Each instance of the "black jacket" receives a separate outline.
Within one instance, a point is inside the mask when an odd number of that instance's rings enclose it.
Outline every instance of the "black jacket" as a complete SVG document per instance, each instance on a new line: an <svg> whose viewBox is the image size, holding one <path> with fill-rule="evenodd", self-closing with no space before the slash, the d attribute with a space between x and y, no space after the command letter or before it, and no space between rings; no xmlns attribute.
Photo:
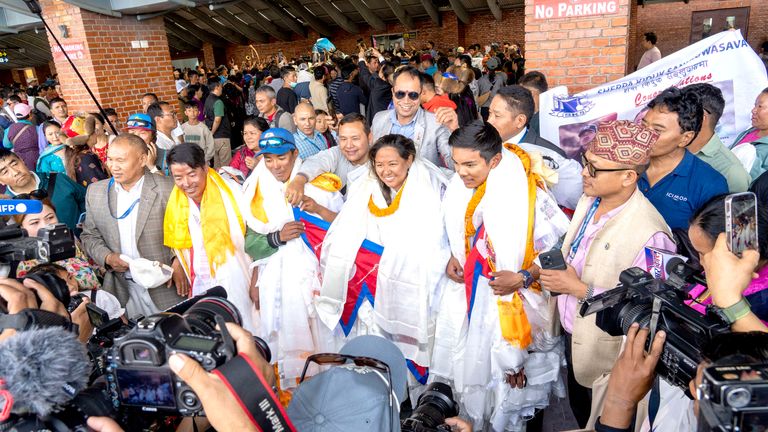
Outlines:
<svg viewBox="0 0 768 432"><path fill-rule="evenodd" d="M377 75L371 74L367 66L364 61L359 61L360 77L361 82L365 82L368 86L370 90L366 112L366 117L369 125L371 125L375 114L381 111L387 110L392 100L392 86L387 82L383 80Z"/></svg>

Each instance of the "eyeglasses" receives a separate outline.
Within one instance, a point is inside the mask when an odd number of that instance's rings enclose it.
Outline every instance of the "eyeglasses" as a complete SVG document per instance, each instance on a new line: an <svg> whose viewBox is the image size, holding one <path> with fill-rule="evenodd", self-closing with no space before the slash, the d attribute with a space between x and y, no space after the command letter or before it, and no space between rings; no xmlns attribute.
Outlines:
<svg viewBox="0 0 768 432"><path fill-rule="evenodd" d="M326 365L341 366L349 363L353 363L357 366L362 367L368 367L385 373L387 378L387 383L390 396L389 401L390 411L389 418L391 423L394 415L393 399L397 400L395 396L392 384L392 377L390 367L385 363L377 359L368 357L347 355L335 353L320 353L309 356L306 361L300 379L299 383L303 383L308 368L311 363L315 363L322 366Z"/></svg>
<svg viewBox="0 0 768 432"><path fill-rule="evenodd" d="M34 199L37 200L42 200L48 197L47 191L43 189L36 189L29 193L25 193L19 194L13 197L13 199L24 200Z"/></svg>
<svg viewBox="0 0 768 432"><path fill-rule="evenodd" d="M419 99L420 97L420 93L418 92L414 92L396 91L394 94L395 98L399 100L404 98L407 95L409 99L414 100L414 101Z"/></svg>
<svg viewBox="0 0 768 432"><path fill-rule="evenodd" d="M586 156L582 154L581 158L582 160L582 165L586 167L591 178L595 178L597 173L602 172L610 172L627 171L633 169L627 168L605 169L595 168L593 164L587 160Z"/></svg>

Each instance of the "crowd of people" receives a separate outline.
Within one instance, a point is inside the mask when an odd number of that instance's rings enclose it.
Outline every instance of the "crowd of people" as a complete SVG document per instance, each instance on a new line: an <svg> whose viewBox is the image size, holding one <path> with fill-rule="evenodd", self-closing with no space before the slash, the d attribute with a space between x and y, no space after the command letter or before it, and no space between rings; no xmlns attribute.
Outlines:
<svg viewBox="0 0 768 432"><path fill-rule="evenodd" d="M578 311L586 300L616 287L623 269L646 266L646 247L681 253L721 279L691 287L692 308L705 314L704 305L729 310L747 299L751 307L730 322L734 332L764 331L768 316L766 265L768 258L768 151L768 88L760 93L752 110L752 125L729 150L715 132L726 103L719 88L707 83L663 90L636 122L614 121L597 124L584 152L575 158L539 135L538 98L549 89L544 73L525 70L518 46L506 43L441 51L431 42L421 49L386 51L361 46L356 56L330 56L321 63L280 57L263 64L174 71L179 101L161 101L154 93L139 94L141 113L70 113L60 87L52 83L26 89L15 86L0 89L4 135L0 158L0 182L9 198L42 200L44 212L10 219L34 237L41 226L63 222L77 235L77 257L57 263L78 290L104 291L102 302L112 316L149 316L218 285L242 314L244 329L269 343L282 401L289 404L304 376L306 358L313 353L337 352L354 336L377 335L397 346L408 368L406 388L395 400L415 404L428 382L442 382L452 386L466 430L537 430L551 398L567 395L579 427L629 431L636 406L649 390L664 338L659 332L649 352L631 346L646 342L647 331L633 327L628 336L610 336ZM737 257L724 250L725 194L754 190L759 202L757 251ZM133 263L142 258L170 266L169 277L149 287ZM537 255L560 248L566 269L543 269ZM297 417L322 414L303 407L290 409ZM21 272L34 270L35 262L20 266ZM734 273L748 273L742 284Z"/></svg>

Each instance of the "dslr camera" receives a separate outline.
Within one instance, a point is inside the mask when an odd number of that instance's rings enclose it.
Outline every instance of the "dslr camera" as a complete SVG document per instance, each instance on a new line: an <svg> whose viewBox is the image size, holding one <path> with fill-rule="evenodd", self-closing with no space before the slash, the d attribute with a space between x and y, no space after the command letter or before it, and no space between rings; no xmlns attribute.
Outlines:
<svg viewBox="0 0 768 432"><path fill-rule="evenodd" d="M656 370L666 381L687 391L689 382L695 377L698 365L702 359L702 348L714 335L730 332L730 325L712 309L708 308L705 316L685 304L688 297L686 289L688 276L685 265L668 266L667 270L670 276L664 281L654 279L648 272L636 267L623 271L620 276L620 284L615 288L586 300L580 310L581 315L586 316L596 312L596 323L599 328L613 336L625 335L634 321L650 330L649 338L646 345L648 349L656 332L662 330L666 332L666 339L661 357Z"/></svg>
<svg viewBox="0 0 768 432"><path fill-rule="evenodd" d="M191 388L173 373L168 365L168 358L175 353L184 354L198 361L205 370L211 371L233 358L237 353L234 341L226 330L225 323L229 322L241 325L242 319L236 307L226 300L224 290L219 287L179 304L166 311L142 319L123 335L115 339L113 345L106 351L105 368L108 392L114 407L136 408L146 412L171 412L186 416L205 416L200 400ZM268 362L271 354L265 343L258 338L257 345ZM219 291L224 294L219 298Z"/></svg>
<svg viewBox="0 0 768 432"><path fill-rule="evenodd" d="M768 424L768 364L748 364L731 366L712 366L705 369L702 382L699 388L699 408L698 431L741 431L758 430Z"/></svg>
<svg viewBox="0 0 768 432"><path fill-rule="evenodd" d="M34 259L44 262L53 262L73 257L75 256L75 243L71 232L65 224L61 223L40 228L37 237L28 237L26 230L16 227L7 227L0 229L0 259L5 262L16 262Z"/></svg>
<svg viewBox="0 0 768 432"><path fill-rule="evenodd" d="M454 417L458 415L458 405L454 400L450 386L446 384L438 382L434 382L428 386L426 390L419 398L416 407L411 416L401 422L401 431L408 432L451 431L451 427L445 424L445 418Z"/></svg>

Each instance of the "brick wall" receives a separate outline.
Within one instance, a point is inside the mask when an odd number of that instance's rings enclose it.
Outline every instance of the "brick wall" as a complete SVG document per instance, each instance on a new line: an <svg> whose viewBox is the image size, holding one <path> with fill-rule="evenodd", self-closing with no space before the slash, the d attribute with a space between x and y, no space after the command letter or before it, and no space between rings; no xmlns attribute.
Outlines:
<svg viewBox="0 0 768 432"><path fill-rule="evenodd" d="M377 31L365 25L360 25L360 33L354 35L340 29L328 38L338 49L347 54L357 54L356 40L360 38L370 44L370 35L379 34L417 31L417 37L405 42L420 48L428 41L434 41L438 49L447 50L459 46L459 22L454 12L442 12L441 26L437 26L429 19L414 19L414 28L407 28L398 22L387 23L387 29L383 31ZM311 54L311 48L319 36L315 31L310 29L307 38L301 38L294 33L291 41L274 41L263 44L252 44L262 59L275 55L281 50L285 56L289 59ZM236 45L229 45L226 49L226 59L234 58L238 64L244 61L246 55L252 56L253 52L248 46Z"/></svg>
<svg viewBox="0 0 768 432"><path fill-rule="evenodd" d="M634 69L644 51L639 43L645 32L654 31L658 37L658 46L663 55L669 54L689 45L692 14L696 11L742 7L750 7L747 40L752 47L757 49L761 43L768 39L768 1L764 0L692 0L687 4L683 2L659 3L638 7L637 33L629 42L630 52L629 59L630 71Z"/></svg>
<svg viewBox="0 0 768 432"><path fill-rule="evenodd" d="M202 57L198 58L201 63L207 67L213 67L215 64L214 53L214 49L212 44L205 42L203 42Z"/></svg>
<svg viewBox="0 0 768 432"><path fill-rule="evenodd" d="M140 111L140 95L146 92L155 92L161 100L175 101L176 97L167 38L162 17L139 22L135 17L116 18L86 11L59 0L41 0L44 16L54 30L63 24L68 26L70 37L61 43L83 42L84 46L83 58L73 61L103 107L114 107L124 120L131 113ZM63 96L67 101L71 112L83 111L90 112L95 111L96 107L66 59L53 59L62 87ZM148 48L132 48L131 41L147 41ZM56 43L48 34L51 47Z"/></svg>
<svg viewBox="0 0 768 432"><path fill-rule="evenodd" d="M628 0L619 0L618 13L612 15L542 20L534 20L534 11L533 0L526 0L525 13L526 17L525 32L526 70L541 70L546 75L550 85L567 85L572 94L621 77L625 72L630 4Z"/></svg>
<svg viewBox="0 0 768 432"><path fill-rule="evenodd" d="M497 21L491 13L479 13L471 15L471 22L468 24L459 23L459 45L466 47L472 44L477 43L482 46L496 42L502 42L517 43L522 49L525 39L525 11L523 7L512 9L506 9L502 11L502 21Z"/></svg>

